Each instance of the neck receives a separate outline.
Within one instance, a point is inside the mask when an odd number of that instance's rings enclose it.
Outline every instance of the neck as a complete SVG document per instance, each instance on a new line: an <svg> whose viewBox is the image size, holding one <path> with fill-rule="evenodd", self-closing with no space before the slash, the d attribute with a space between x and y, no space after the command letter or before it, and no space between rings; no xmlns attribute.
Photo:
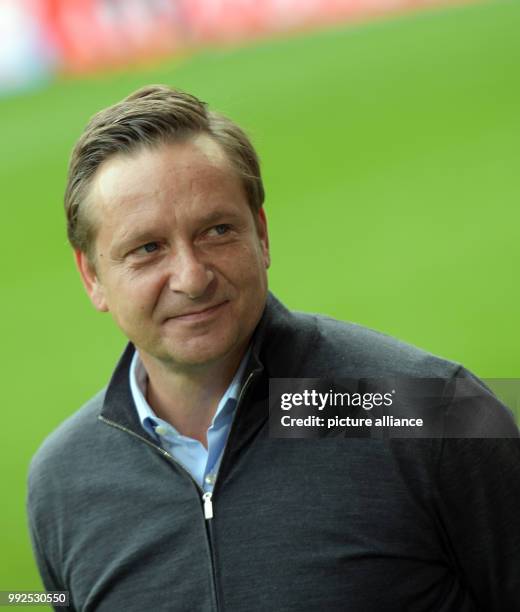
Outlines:
<svg viewBox="0 0 520 612"><path fill-rule="evenodd" d="M232 381L245 350L242 351L214 364L180 369L171 364L158 361L148 354L140 352L140 356L148 376L147 401L159 417L168 422L181 434L198 440L207 448L207 431L215 414L219 402Z"/></svg>

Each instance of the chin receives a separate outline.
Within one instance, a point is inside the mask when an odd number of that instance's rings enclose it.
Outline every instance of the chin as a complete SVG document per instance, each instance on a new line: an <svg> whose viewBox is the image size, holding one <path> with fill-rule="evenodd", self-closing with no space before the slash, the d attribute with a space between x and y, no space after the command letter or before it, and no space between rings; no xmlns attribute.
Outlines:
<svg viewBox="0 0 520 612"><path fill-rule="evenodd" d="M193 346L183 345L182 350L178 350L179 346L177 343L177 350L174 349L167 351L170 363L183 367L192 367L208 365L216 362L230 355L239 348L239 344L230 342L228 343L199 343L195 342Z"/></svg>

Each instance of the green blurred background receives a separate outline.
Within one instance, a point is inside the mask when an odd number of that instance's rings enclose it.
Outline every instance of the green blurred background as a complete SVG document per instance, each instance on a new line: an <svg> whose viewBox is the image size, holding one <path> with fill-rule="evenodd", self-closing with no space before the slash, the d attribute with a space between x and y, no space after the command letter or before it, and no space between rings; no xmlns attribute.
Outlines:
<svg viewBox="0 0 520 612"><path fill-rule="evenodd" d="M520 378L518 307L520 156L520 3L515 0L425 12L225 50L206 51L150 69L58 82L29 94L0 100L0 164L3 238L2 361L3 384L1 548L1 589L41 589L25 526L25 479L30 458L46 435L105 383L125 342L109 317L95 313L83 291L65 237L62 200L68 153L90 115L146 83L168 83L193 92L243 125L253 138L263 161L272 248L271 288L289 307L328 314L367 325L459 362L485 378Z"/></svg>

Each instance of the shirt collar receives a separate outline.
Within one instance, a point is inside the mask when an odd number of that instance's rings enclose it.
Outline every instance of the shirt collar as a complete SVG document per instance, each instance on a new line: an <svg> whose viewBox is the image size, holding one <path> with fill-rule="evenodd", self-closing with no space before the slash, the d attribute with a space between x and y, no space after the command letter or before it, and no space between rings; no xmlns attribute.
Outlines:
<svg viewBox="0 0 520 612"><path fill-rule="evenodd" d="M146 396L148 377L142 361L137 350L135 350L129 369L129 381L132 395L139 419L143 427L152 437L157 438L154 427L156 426L159 419L147 401ZM238 398L245 369L251 349L249 348L244 355L234 376L230 384L221 398L218 405L210 427L218 425L218 421L235 408Z"/></svg>

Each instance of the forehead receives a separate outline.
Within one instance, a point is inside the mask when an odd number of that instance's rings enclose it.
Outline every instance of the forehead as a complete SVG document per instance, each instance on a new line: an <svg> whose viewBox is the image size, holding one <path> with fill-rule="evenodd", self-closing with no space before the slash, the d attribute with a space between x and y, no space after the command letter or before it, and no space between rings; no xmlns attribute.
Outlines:
<svg viewBox="0 0 520 612"><path fill-rule="evenodd" d="M162 143L152 148L143 147L130 154L118 154L105 161L95 174L87 200L89 211L98 226L116 217L155 212L159 214L165 213L165 207L175 210L175 205L190 203L192 208L197 205L206 207L219 200L229 199L231 194L243 198L242 182L222 148L217 142L207 135L200 135L185 141L176 143Z"/></svg>

